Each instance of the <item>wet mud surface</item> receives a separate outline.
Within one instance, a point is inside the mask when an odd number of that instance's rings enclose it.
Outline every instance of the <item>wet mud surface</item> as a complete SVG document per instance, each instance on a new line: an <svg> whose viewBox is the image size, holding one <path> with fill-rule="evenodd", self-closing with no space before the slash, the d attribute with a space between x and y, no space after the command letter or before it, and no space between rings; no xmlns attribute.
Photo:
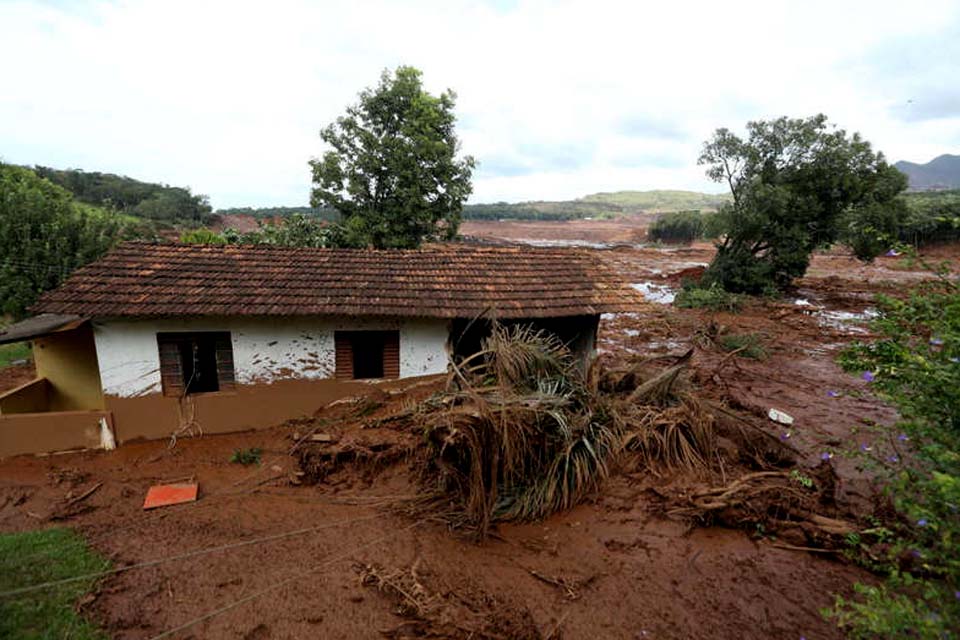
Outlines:
<svg viewBox="0 0 960 640"><path fill-rule="evenodd" d="M415 637L419 631L386 589L371 586L365 566L385 572L409 572L429 596L462 620L481 620L501 637L626 638L842 638L818 612L858 581L872 581L872 575L832 554L791 550L756 532L698 525L664 514L662 496L684 485L672 475L617 474L588 502L538 523L502 525L483 543L430 520L411 520L382 507L418 491L409 467L401 461L375 469L347 463L332 469L315 485L303 483L291 446L314 430L369 447L391 438L367 427L372 419L426 397L433 389L425 387L323 409L312 419L255 432L182 439L172 449L163 441L128 444L117 450L0 460L0 532L70 525L118 567L288 533L293 535L193 556L105 577L81 609L116 638L149 638L221 610L218 614L171 636L181 638ZM876 293L893 292L926 276L886 258L864 268L841 254L817 255L809 272L789 298L751 302L738 315L679 309L652 299L644 313L603 317L600 329L600 355L610 367L650 355L680 354L695 346L688 379L698 393L752 419L795 450L801 467L815 468L826 455L839 476L838 501L865 509L875 500L871 469L908 456L878 425L892 425L896 412L872 395L866 382L843 371L833 362L845 343L870 336L866 322ZM684 274L695 273L713 254L709 244L665 249L624 246L597 251L632 283L675 291ZM140 507L149 485L191 478L201 484L198 502L144 513ZM757 333L767 355L762 360L731 356L713 338L730 333ZM262 448L261 465L246 467L228 462L235 449ZM789 428L765 418L771 407L795 418ZM63 506L99 482L100 488L66 510ZM609 243L605 230L574 239Z"/></svg>

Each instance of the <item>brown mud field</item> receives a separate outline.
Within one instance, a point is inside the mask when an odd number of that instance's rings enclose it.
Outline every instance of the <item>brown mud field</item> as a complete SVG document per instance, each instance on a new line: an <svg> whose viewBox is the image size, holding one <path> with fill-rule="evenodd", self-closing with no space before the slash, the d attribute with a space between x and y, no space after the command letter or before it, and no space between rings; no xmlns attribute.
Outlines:
<svg viewBox="0 0 960 640"><path fill-rule="evenodd" d="M695 486L729 481L745 469L719 466L706 478L666 469L643 474L620 469L585 503L539 522L498 525L484 541L431 518L413 519L387 507L418 492L410 459L384 459L383 464L345 460L314 483L306 482L291 447L315 429L367 450L403 444L409 436L379 425L384 417L408 408L438 390L440 382L319 409L314 417L256 432L194 438L123 445L119 450L0 460L0 532L69 525L121 569L162 558L163 562L106 576L79 606L114 638L151 638L190 624L165 638L424 637L549 638L840 638L843 634L818 612L872 574L844 560L841 553L758 528L717 526L722 521L677 517L666 506L688 499ZM709 243L687 247L617 247L597 250L601 257L650 296L647 311L602 318L599 348L602 362L611 369L657 354L665 363L694 348L684 380L694 392L795 453L797 469L813 477L828 465L837 474L834 495L839 511L869 513L878 508L871 468L905 463L910 454L883 428L896 420L895 412L871 394L868 384L834 364L839 350L853 340L866 338L875 293L894 293L927 276L892 257L864 267L840 252L816 255L809 273L787 299L752 301L738 314L679 309L666 303L684 275L695 273L713 254ZM149 485L190 478L200 483L200 498L194 503L145 512L140 508ZM748 359L720 347L724 336L754 333L766 356ZM579 237L524 228L520 231L597 242L633 242L604 236L630 231L602 229ZM233 451L252 447L262 448L262 464L246 467L229 462ZM766 418L770 407L790 414L796 422L788 428ZM935 257L956 260L960 247L940 248Z"/></svg>

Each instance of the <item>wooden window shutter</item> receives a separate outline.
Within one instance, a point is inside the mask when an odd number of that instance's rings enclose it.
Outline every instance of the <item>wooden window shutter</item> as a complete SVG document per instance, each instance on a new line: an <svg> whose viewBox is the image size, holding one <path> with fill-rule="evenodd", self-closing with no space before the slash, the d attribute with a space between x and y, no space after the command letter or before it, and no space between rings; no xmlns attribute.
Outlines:
<svg viewBox="0 0 960 640"><path fill-rule="evenodd" d="M385 378L400 378L399 337L399 331L388 331L383 334L384 339L383 356L383 370Z"/></svg>
<svg viewBox="0 0 960 640"><path fill-rule="evenodd" d="M184 390L180 346L177 341L158 336L158 342L162 391L165 396L183 396Z"/></svg>
<svg viewBox="0 0 960 640"><path fill-rule="evenodd" d="M231 337L229 333L219 333L215 340L215 352L218 384L220 390L233 390L236 384L235 379L234 366Z"/></svg>
<svg viewBox="0 0 960 640"><path fill-rule="evenodd" d="M349 333L336 331L334 335L335 343L335 379L353 379L353 357L352 340Z"/></svg>

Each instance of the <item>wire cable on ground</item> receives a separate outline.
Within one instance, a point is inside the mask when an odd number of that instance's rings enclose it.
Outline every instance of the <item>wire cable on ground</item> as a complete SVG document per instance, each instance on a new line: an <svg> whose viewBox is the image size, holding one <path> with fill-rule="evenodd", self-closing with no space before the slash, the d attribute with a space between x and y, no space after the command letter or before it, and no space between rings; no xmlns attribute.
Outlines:
<svg viewBox="0 0 960 640"><path fill-rule="evenodd" d="M182 631L220 615L266 594L276 590L300 578L305 577L339 561L347 559L356 553L397 536L421 525L424 521L417 521L411 525L395 531L363 544L346 552L335 555L308 569L297 572L286 578L267 587L193 619L183 624L154 636L149 640L162 640Z"/></svg>
<svg viewBox="0 0 960 640"><path fill-rule="evenodd" d="M61 585L149 567L217 552L231 550L242 547L291 537L325 529L381 518L381 513L368 516L339 521L261 537L253 539L240 541L212 547L203 548L169 557L160 558L131 565L38 584L0 592L0 598L21 595Z"/></svg>

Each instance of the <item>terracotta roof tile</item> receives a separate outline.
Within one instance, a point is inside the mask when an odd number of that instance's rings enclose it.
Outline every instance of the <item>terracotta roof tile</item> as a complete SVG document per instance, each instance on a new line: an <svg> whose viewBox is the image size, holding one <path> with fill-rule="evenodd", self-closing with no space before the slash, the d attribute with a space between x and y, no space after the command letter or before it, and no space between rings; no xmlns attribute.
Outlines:
<svg viewBox="0 0 960 640"><path fill-rule="evenodd" d="M504 318L547 317L636 311L643 302L642 296L585 250L524 247L483 247L456 244L406 251L295 248L260 246L124 243L98 261L76 271L62 286L43 295L32 310L37 313L66 313L87 316L256 315L358 315L373 316L470 317L490 308L490 314Z"/></svg>

